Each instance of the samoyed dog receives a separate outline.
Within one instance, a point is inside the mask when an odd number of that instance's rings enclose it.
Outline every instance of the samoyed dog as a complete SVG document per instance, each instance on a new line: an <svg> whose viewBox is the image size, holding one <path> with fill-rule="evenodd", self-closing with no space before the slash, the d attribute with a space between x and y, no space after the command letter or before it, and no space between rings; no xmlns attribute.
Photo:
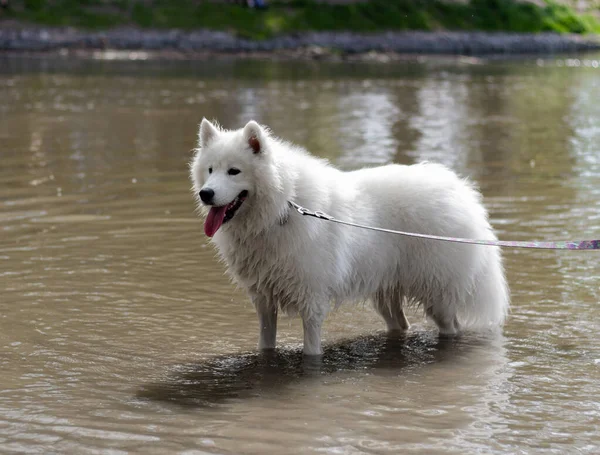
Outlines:
<svg viewBox="0 0 600 455"><path fill-rule="evenodd" d="M300 148L275 137L268 129L251 120L243 129L227 131L203 118L199 132L199 146L191 164L193 190L205 218L204 231L212 240L234 280L247 291L257 311L259 324L259 349L275 348L278 312L300 315L303 325L305 355L322 354L321 326L330 308L348 301L371 301L390 331L406 331L410 326L402 308L416 303L437 326L441 336L452 336L467 330L485 330L500 326L506 317L509 297L499 248L422 239L371 231L304 216L291 207L289 200L313 210L320 210L340 220L378 227L426 234L492 240L496 240L480 195L473 185L440 164L389 165L344 172Z"/></svg>

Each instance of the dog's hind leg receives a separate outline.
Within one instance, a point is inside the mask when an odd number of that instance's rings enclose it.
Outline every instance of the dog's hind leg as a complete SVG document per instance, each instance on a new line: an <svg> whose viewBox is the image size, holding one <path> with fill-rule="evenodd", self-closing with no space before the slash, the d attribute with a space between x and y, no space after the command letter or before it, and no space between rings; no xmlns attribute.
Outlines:
<svg viewBox="0 0 600 455"><path fill-rule="evenodd" d="M438 328L440 337L453 337L461 334L461 328L457 316L449 311L440 311L440 309L429 306L425 311L426 315L434 321Z"/></svg>
<svg viewBox="0 0 600 455"><path fill-rule="evenodd" d="M302 319L303 324L304 344L303 353L310 356L317 355L321 355L323 352L321 344L321 328L326 315L318 313L319 314L310 314L310 316L303 316Z"/></svg>
<svg viewBox="0 0 600 455"><path fill-rule="evenodd" d="M373 296L373 303L376 310L382 317L386 323L388 332L405 332L411 327L406 317L402 307L403 303L402 298L397 290L391 291L384 291L380 290Z"/></svg>
<svg viewBox="0 0 600 455"><path fill-rule="evenodd" d="M263 350L274 349L276 346L277 316L278 311L276 303L273 298L260 295L256 295L252 297L252 301L255 307L258 316L259 328L259 341L258 346L259 350Z"/></svg>

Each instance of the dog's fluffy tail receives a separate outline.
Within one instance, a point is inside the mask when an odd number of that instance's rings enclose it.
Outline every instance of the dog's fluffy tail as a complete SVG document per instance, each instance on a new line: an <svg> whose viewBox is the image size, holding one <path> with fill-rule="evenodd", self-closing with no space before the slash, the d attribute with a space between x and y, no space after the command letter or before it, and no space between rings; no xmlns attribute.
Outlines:
<svg viewBox="0 0 600 455"><path fill-rule="evenodd" d="M502 261L500 248L482 246L477 248L491 248L487 253L487 265L481 268L475 279L473 291L461 319L462 329L480 331L496 328L502 326L507 316L510 302L509 290L506 281Z"/></svg>

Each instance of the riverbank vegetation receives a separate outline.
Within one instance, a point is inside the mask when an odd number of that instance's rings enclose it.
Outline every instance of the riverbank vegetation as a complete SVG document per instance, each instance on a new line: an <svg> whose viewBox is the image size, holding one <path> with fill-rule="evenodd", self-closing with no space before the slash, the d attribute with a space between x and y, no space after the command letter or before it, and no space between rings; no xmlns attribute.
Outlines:
<svg viewBox="0 0 600 455"><path fill-rule="evenodd" d="M376 0L347 4L331 4L309 0L270 1L268 9L258 10L243 6L243 2L224 2L189 0L10 0L8 8L1 12L0 19L13 19L20 22L54 26L72 26L90 29L99 29L127 25L149 28L175 28L187 30L201 28L233 32L242 37L262 39L288 33L312 31L338 31L371 32L411 30L494 31L517 32L600 33L600 21L593 15L578 14L570 7L548 0L541 4L512 0L471 0L466 3L440 0Z"/></svg>

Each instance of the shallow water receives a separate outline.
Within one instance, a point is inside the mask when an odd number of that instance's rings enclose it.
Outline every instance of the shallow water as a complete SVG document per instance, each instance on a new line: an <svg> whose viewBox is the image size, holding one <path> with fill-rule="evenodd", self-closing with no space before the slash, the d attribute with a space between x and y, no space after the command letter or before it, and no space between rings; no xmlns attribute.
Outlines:
<svg viewBox="0 0 600 455"><path fill-rule="evenodd" d="M382 64L300 63L243 61L181 62L121 62L0 57L0 453L222 453L267 454L306 453L487 453L600 453L600 305L597 273L600 257L596 252L505 250L506 266L512 294L512 313L502 336L444 341L418 313L409 315L414 328L406 339L386 338L381 320L368 308L347 307L329 316L324 330L325 354L321 362L302 360L300 321L281 319L278 352L267 357L256 354L257 324L246 295L230 284L204 236L190 196L187 167L201 116L219 119L226 127L239 127L252 117L271 126L277 135L299 143L344 168L392 162L441 161L479 183L500 238L513 240L599 238L600 196L600 55L576 59L519 60L487 62L449 59Z"/></svg>

